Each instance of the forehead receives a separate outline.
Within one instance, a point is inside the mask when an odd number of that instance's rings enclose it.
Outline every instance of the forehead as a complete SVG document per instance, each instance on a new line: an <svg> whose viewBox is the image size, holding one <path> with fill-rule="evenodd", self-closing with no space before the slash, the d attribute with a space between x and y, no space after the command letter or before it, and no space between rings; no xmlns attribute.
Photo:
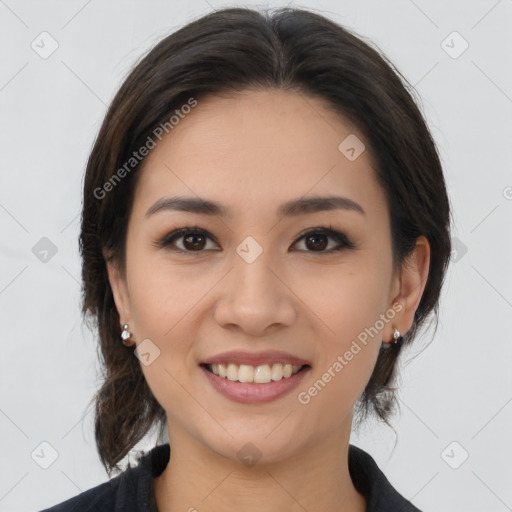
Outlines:
<svg viewBox="0 0 512 512"><path fill-rule="evenodd" d="M376 182L370 153L362 135L356 128L332 109L325 101L296 92L272 90L248 90L234 94L209 96L200 100L190 113L182 116L169 133L161 139L145 158L137 188L134 208L147 208L156 199L169 194L197 195L231 205L233 210L248 210L308 195L324 195L338 193L364 204L382 209L384 202L383 192ZM346 153L347 147L353 147L357 153L352 152Z"/></svg>

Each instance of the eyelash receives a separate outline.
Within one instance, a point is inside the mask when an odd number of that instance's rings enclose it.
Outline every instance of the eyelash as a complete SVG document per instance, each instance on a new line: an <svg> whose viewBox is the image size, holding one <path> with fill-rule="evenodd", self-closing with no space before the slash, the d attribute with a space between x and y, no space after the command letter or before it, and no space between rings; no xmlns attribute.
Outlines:
<svg viewBox="0 0 512 512"><path fill-rule="evenodd" d="M333 239L337 242L338 247L334 249L318 251L302 250L299 252L306 252L323 254L327 254L339 252L345 249L355 249L355 244L344 234L330 227L323 227L313 228L300 235L298 239L294 242L294 245L303 239L311 235L323 235ZM179 239L183 239L187 235L197 235L209 238L216 243L213 237L206 231L196 226L189 226L174 230L155 243L158 248L165 248L174 252L178 252L190 254L205 252L205 249L194 251L170 247Z"/></svg>

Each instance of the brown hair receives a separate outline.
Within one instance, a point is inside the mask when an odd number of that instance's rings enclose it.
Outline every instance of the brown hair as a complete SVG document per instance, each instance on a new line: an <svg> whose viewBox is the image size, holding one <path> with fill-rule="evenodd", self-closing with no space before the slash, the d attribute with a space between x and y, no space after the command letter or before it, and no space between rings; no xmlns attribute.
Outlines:
<svg viewBox="0 0 512 512"><path fill-rule="evenodd" d="M450 255L450 210L441 163L433 139L413 98L414 90L388 60L368 41L320 15L301 9L281 8L272 13L244 8L229 8L213 12L190 23L162 40L134 67L111 103L89 157L84 182L80 242L82 261L83 315L92 317L98 330L102 362L102 385L95 397L95 438L101 461L110 475L124 457L155 425L159 425L161 436L167 419L165 412L148 387L137 358L120 340L120 321L109 282L104 254L115 260L124 274L127 227L140 165L136 165L114 183L115 175L154 132L155 127L168 121L173 112L192 97L199 101L210 93L226 93L253 88L276 88L298 92L327 100L333 109L357 126L366 139L375 162L377 178L386 195L390 216L394 268L400 270L420 234L426 236L431 248L429 275L412 327L400 343L381 350L373 373L357 404L364 417L371 409L386 423L396 400L391 385L398 356L403 346L411 343L431 312L436 312L436 328L439 297Z"/></svg>

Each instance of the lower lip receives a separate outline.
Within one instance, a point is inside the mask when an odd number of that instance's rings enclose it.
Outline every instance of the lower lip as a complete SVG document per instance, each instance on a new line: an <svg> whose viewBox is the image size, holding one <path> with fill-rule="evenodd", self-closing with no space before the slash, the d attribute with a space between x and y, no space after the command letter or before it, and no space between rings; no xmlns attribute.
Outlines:
<svg viewBox="0 0 512 512"><path fill-rule="evenodd" d="M266 403L280 398L289 393L298 386L301 381L312 367L308 367L289 377L263 384L247 383L242 383L218 376L201 366L200 368L205 374L209 381L216 390L225 397L235 402L251 404Z"/></svg>

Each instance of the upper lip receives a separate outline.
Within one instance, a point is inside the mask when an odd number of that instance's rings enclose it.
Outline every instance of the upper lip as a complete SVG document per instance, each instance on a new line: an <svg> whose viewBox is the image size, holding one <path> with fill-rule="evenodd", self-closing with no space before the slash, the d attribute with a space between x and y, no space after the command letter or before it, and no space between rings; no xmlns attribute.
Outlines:
<svg viewBox="0 0 512 512"><path fill-rule="evenodd" d="M308 361L285 352L272 350L260 352L250 352L238 350L235 350L211 356L201 364L228 364L230 363L240 365L260 366L266 364L270 365L275 364L290 364L299 366L310 365Z"/></svg>

